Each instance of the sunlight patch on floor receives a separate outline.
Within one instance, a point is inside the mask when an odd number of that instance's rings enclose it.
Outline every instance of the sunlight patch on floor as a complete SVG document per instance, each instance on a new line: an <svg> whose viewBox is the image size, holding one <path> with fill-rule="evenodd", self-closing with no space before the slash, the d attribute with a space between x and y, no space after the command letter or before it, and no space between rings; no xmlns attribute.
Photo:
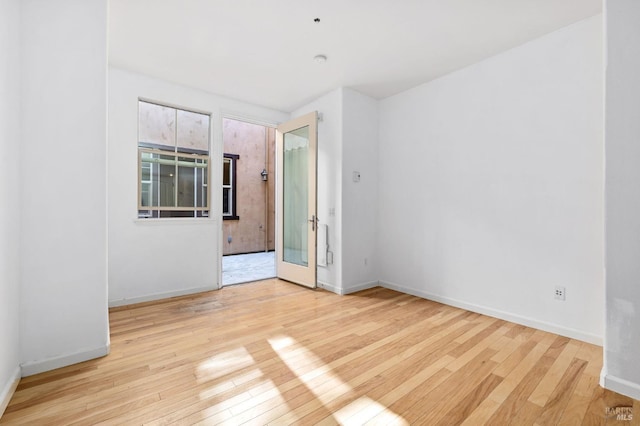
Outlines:
<svg viewBox="0 0 640 426"><path fill-rule="evenodd" d="M244 347L240 347L214 356L200 363L197 368L195 373L198 383L202 383L208 381L230 374L236 371L250 366L255 364L254 359Z"/></svg>
<svg viewBox="0 0 640 426"><path fill-rule="evenodd" d="M334 413L334 417L345 424L359 425L364 424L375 417L376 424L395 425L409 425L409 423L383 405L367 397L361 397Z"/></svg>
<svg viewBox="0 0 640 426"><path fill-rule="evenodd" d="M317 356L310 350L299 344L291 336L279 336L268 340L273 349L288 367L307 387L328 410L333 411L330 407L336 399L347 396L353 392L353 388L342 380ZM332 414L333 419L341 424L360 424L374 417L384 423L395 425L409 425L406 421L383 405L364 395ZM329 391L318 393L311 380L322 374L330 377L327 383L330 387ZM317 368L306 374L299 365L307 366L312 365ZM300 358L304 360L300 363Z"/></svg>

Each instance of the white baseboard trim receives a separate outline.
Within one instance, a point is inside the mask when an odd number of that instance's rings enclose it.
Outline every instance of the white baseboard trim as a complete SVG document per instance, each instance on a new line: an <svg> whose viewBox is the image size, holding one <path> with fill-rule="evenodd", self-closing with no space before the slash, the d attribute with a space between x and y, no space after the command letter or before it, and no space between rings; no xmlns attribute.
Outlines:
<svg viewBox="0 0 640 426"><path fill-rule="evenodd" d="M378 281L373 281L354 285L347 288L338 287L324 282L318 281L317 286L331 292L335 293L339 295L345 295L368 289L381 285Z"/></svg>
<svg viewBox="0 0 640 426"><path fill-rule="evenodd" d="M21 370L19 366L18 366L7 382L2 388L0 392L0 418L1 418L9 403L19 383L21 376Z"/></svg>
<svg viewBox="0 0 640 426"><path fill-rule="evenodd" d="M531 318L487 307L469 303L448 297L440 296L406 287L393 283L380 281L379 285L383 287L441 303L474 312L530 327L578 340L597 345L602 346L603 342L603 337L597 335Z"/></svg>
<svg viewBox="0 0 640 426"><path fill-rule="evenodd" d="M319 281L317 281L317 285L318 287L332 292L340 295L345 294L342 292L342 288L323 282Z"/></svg>
<svg viewBox="0 0 640 426"><path fill-rule="evenodd" d="M352 286L347 287L349 288L343 289L343 294L351 294L360 291L365 290L379 286L381 284L377 281L372 281L370 282L362 283Z"/></svg>
<svg viewBox="0 0 640 426"><path fill-rule="evenodd" d="M63 355L43 360L27 362L21 365L22 372L22 376L25 377L78 363L108 355L110 351L110 345L108 344L105 346Z"/></svg>
<svg viewBox="0 0 640 426"><path fill-rule="evenodd" d="M108 305L110 308L152 301L187 295L216 290L218 290L218 287L207 286L203 287L192 288L167 292L150 294L148 295L121 299L109 300Z"/></svg>
<svg viewBox="0 0 640 426"><path fill-rule="evenodd" d="M631 382L630 381L606 374L602 378L601 384L602 384L604 388L608 389L627 396L640 401L640 384Z"/></svg>

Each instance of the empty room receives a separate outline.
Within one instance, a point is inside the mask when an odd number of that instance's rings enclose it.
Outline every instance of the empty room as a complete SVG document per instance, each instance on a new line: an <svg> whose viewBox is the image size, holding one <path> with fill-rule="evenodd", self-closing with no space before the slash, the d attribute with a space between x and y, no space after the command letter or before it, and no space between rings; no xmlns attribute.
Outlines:
<svg viewBox="0 0 640 426"><path fill-rule="evenodd" d="M0 171L0 425L182 424L473 425L637 424L640 414L640 79L640 4L634 0L430 0L420 1L90 0L0 0ZM249 259L233 263L238 280L224 282L224 255L267 255L272 278L254 281Z"/></svg>

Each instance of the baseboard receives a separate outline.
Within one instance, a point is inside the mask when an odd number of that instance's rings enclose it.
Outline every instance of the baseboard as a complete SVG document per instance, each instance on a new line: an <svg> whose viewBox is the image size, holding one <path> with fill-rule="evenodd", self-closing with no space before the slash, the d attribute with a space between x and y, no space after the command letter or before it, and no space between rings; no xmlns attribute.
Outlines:
<svg viewBox="0 0 640 426"><path fill-rule="evenodd" d="M341 294L351 294L360 291L365 290L379 286L381 284L377 281L370 281L372 282L368 282L359 284L343 289L343 293Z"/></svg>
<svg viewBox="0 0 640 426"><path fill-rule="evenodd" d="M199 287L167 292L150 294L149 295L113 300L108 301L108 307L116 307L140 303L158 300L187 295L216 290L219 288L216 287L207 286L205 287Z"/></svg>
<svg viewBox="0 0 640 426"><path fill-rule="evenodd" d="M340 295L345 294L342 292L342 288L323 282L319 281L317 281L317 285L318 287L332 292Z"/></svg>
<svg viewBox="0 0 640 426"><path fill-rule="evenodd" d="M601 384L602 384L604 388L608 389L627 396L640 401L640 384L634 383L611 375L605 374L602 378Z"/></svg>
<svg viewBox="0 0 640 426"><path fill-rule="evenodd" d="M379 285L383 287L441 303L474 312L530 327L578 340L597 345L602 346L603 342L603 337L597 335L566 327L503 311L454 299L448 297L440 296L409 288L393 283L380 281Z"/></svg>
<svg viewBox="0 0 640 426"><path fill-rule="evenodd" d="M20 367L16 367L14 372L9 379L0 392L0 418L1 418L9 403L19 383L21 375L21 371Z"/></svg>
<svg viewBox="0 0 640 426"><path fill-rule="evenodd" d="M110 345L108 344L101 347L59 356L39 361L28 362L21 365L22 372L22 376L25 377L78 363L105 356L109 354L110 349Z"/></svg>
<svg viewBox="0 0 640 426"><path fill-rule="evenodd" d="M347 288L338 287L324 282L318 281L317 286L326 290L330 291L339 295L345 295L372 288L380 285L379 281L373 281L359 284L351 286Z"/></svg>

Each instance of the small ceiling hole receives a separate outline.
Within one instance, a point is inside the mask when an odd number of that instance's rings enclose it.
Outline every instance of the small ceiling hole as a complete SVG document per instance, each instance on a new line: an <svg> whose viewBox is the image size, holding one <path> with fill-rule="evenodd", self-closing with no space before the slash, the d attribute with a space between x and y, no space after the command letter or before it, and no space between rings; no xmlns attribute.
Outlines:
<svg viewBox="0 0 640 426"><path fill-rule="evenodd" d="M320 18L315 18L314 21L316 23L320 23Z"/></svg>

